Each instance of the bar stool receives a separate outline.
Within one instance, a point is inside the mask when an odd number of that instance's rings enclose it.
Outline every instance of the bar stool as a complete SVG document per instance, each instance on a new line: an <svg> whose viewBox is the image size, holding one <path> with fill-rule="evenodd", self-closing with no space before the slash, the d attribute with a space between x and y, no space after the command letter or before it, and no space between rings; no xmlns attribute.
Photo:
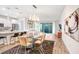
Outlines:
<svg viewBox="0 0 79 59"><path fill-rule="evenodd" d="M10 42L10 44L13 40L14 41L14 44L17 40L19 35L19 33L15 33L12 37L11 35ZM14 38L15 39L13 39L13 38Z"/></svg>
<svg viewBox="0 0 79 59"><path fill-rule="evenodd" d="M26 34L26 32L22 32L20 33L19 34L19 38L21 36L25 36Z"/></svg>
<svg viewBox="0 0 79 59"><path fill-rule="evenodd" d="M18 34L20 35L18 36L21 36L25 33L22 32Z"/></svg>

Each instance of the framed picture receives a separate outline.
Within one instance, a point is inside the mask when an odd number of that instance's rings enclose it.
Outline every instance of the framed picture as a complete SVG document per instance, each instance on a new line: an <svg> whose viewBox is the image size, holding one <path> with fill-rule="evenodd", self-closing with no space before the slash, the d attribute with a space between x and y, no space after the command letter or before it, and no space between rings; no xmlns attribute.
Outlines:
<svg viewBox="0 0 79 59"><path fill-rule="evenodd" d="M67 34L69 36L73 39L77 41L78 43L79 41L79 8L73 12L69 17L65 19L65 23L64 28L65 34Z"/></svg>

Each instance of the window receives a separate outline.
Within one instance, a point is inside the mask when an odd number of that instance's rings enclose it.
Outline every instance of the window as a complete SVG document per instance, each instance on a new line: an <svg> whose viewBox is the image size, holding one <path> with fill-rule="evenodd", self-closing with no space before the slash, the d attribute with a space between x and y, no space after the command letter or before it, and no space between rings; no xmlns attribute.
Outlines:
<svg viewBox="0 0 79 59"><path fill-rule="evenodd" d="M41 23L41 29L39 29L43 32L48 33L52 33L52 23Z"/></svg>

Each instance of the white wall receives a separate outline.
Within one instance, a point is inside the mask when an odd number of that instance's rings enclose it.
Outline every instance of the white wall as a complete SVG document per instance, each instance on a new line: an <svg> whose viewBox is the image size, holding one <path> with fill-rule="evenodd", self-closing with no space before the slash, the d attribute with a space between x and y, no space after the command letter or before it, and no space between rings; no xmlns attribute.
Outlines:
<svg viewBox="0 0 79 59"><path fill-rule="evenodd" d="M12 24L14 24L14 23L19 25L19 30L24 30L25 28L24 29L25 25L24 26L25 23L24 22L26 21L22 20L18 20L20 19L16 20L16 22L11 21L16 19L12 19L4 18L0 17L0 23L3 23L4 25L4 27L11 27L12 29ZM22 25L22 23L23 23L23 24Z"/></svg>
<svg viewBox="0 0 79 59"><path fill-rule="evenodd" d="M60 22L62 25L62 38L66 46L69 51L69 53L74 53L72 54L77 53L79 53L79 42L76 41L71 38L64 33L64 20L72 13L78 8L79 8L79 6L75 5L76 6L72 5L74 6L70 5L72 6L66 6L61 17L61 21Z"/></svg>
<svg viewBox="0 0 79 59"><path fill-rule="evenodd" d="M22 18L18 20L19 28L19 30L24 31L22 30L27 30L27 19L23 18Z"/></svg>
<svg viewBox="0 0 79 59"><path fill-rule="evenodd" d="M59 30L59 21L55 21L55 32L56 34Z"/></svg>

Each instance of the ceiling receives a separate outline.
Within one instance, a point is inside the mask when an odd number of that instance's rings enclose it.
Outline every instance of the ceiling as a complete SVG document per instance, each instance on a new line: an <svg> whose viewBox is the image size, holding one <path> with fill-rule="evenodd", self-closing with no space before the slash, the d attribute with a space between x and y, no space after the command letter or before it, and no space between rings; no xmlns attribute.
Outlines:
<svg viewBox="0 0 79 59"><path fill-rule="evenodd" d="M36 9L31 5L1 5L0 8L0 15L4 15L13 17L18 18L28 18L34 14L38 16L42 23L43 22L47 22L55 21L60 19L62 13L65 6L63 5L36 5L37 8ZM49 20L50 20L51 21L49 21Z"/></svg>

